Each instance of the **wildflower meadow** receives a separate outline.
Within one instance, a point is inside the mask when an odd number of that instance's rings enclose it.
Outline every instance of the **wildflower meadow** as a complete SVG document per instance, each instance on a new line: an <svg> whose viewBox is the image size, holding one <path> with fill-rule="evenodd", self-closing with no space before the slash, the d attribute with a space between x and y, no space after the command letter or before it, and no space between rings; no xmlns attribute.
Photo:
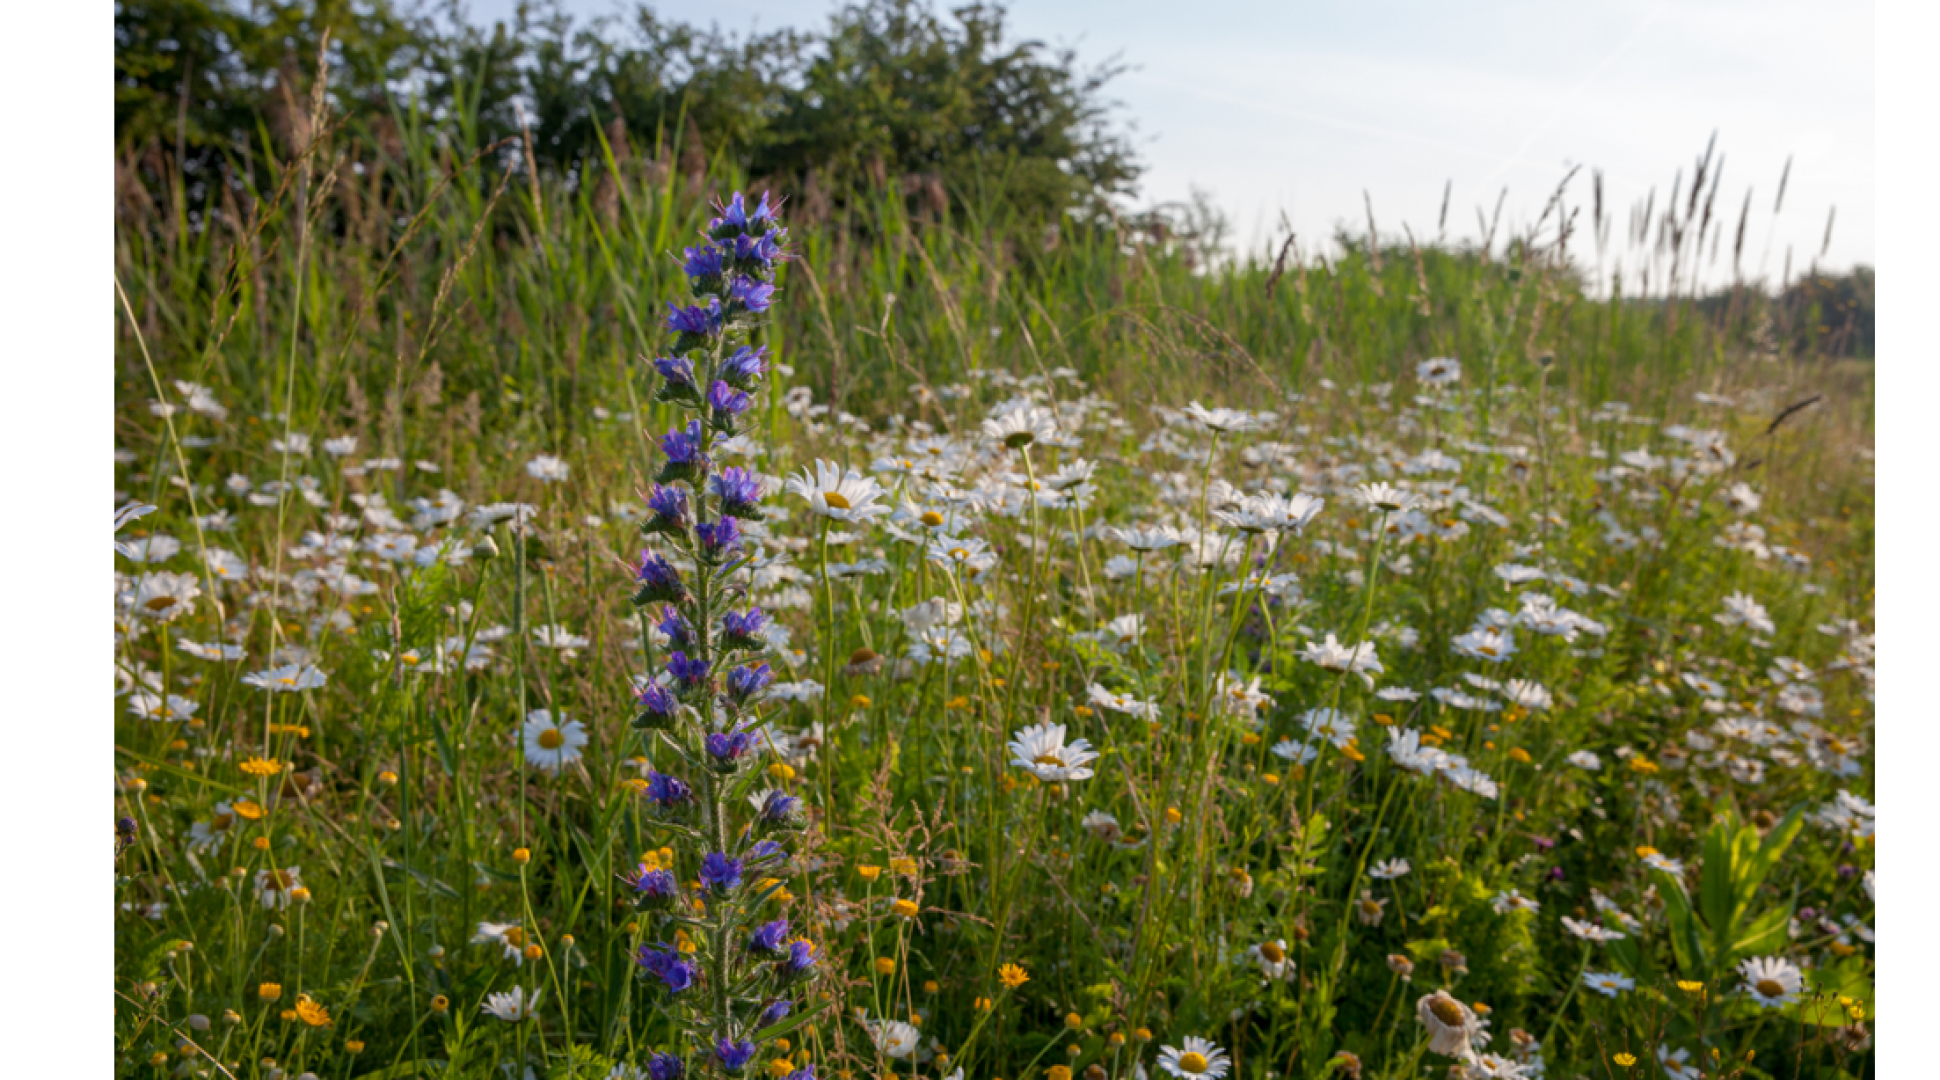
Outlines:
<svg viewBox="0 0 1940 1080"><path fill-rule="evenodd" d="M1215 265L1164 232L1100 217L1043 228L965 203L935 211L890 182L835 209L717 162L686 167L638 133L598 184L526 170L528 134L474 154L438 120L339 113L319 89L262 183L196 200L131 168L117 198L114 1054L120 1076L864 1080L1177 1080L1446 1077L1870 1077L1874 958L1872 369L1839 353L1836 318L1748 282L1700 297L1687 286L1702 259L1737 259L1747 225L1680 202L1627 236L1578 181L1534 227L1460 242L1379 227Z"/></svg>

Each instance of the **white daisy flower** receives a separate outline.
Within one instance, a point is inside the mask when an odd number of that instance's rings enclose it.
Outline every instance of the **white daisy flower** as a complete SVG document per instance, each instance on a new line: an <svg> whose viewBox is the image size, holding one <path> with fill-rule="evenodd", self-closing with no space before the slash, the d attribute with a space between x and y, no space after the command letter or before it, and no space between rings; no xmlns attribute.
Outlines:
<svg viewBox="0 0 1940 1080"><path fill-rule="evenodd" d="M1798 1001L1803 990L1803 973L1796 965L1780 957L1753 957L1740 963L1737 969L1743 980L1741 989L1761 1006L1768 1008L1781 1007Z"/></svg>
<svg viewBox="0 0 1940 1080"><path fill-rule="evenodd" d="M1443 357L1424 360L1416 365L1416 376L1419 381L1430 386L1441 387L1451 385L1461 378L1461 365L1457 359Z"/></svg>
<svg viewBox="0 0 1940 1080"><path fill-rule="evenodd" d="M786 490L807 500L811 512L819 516L845 522L865 522L891 512L892 507L880 502L887 494L878 482L853 469L845 469L833 462L818 459L812 467L805 467L800 474L787 480Z"/></svg>
<svg viewBox="0 0 1940 1080"><path fill-rule="evenodd" d="M1169 1045L1162 1045L1158 1058L1158 1067L1179 1080L1218 1080L1226 1074L1232 1064L1224 1051L1208 1040L1195 1036L1186 1036L1182 1048L1176 1049Z"/></svg>
<svg viewBox="0 0 1940 1080"><path fill-rule="evenodd" d="M1634 988L1634 980L1619 973L1609 973L1586 971L1582 973L1582 981L1587 988L1606 997L1615 998L1621 993Z"/></svg>
<svg viewBox="0 0 1940 1080"><path fill-rule="evenodd" d="M1482 1023L1471 1008L1443 990L1438 990L1417 1000L1417 1016L1430 1035L1429 1050L1466 1061L1474 1059L1475 1053L1471 1041L1482 1029Z"/></svg>
<svg viewBox="0 0 1940 1080"><path fill-rule="evenodd" d="M301 692L323 686L328 680L328 676L314 665L304 664L288 664L245 675L242 680L245 685L273 692Z"/></svg>
<svg viewBox="0 0 1940 1080"><path fill-rule="evenodd" d="M303 887L299 867L291 866L280 869L264 869L257 872L254 879L254 896L264 909L284 910L288 908L293 890Z"/></svg>
<svg viewBox="0 0 1940 1080"><path fill-rule="evenodd" d="M525 469L528 475L546 483L562 482L568 478L571 467L561 458L551 455L539 455L526 464Z"/></svg>
<svg viewBox="0 0 1940 1080"><path fill-rule="evenodd" d="M984 436L1001 443L1009 449L1020 450L1035 443L1052 441L1058 433L1055 416L1048 409L1032 406L1025 406L1013 409L983 421L981 427Z"/></svg>
<svg viewBox="0 0 1940 1080"><path fill-rule="evenodd" d="M543 990L536 990L528 997L523 987L514 987L513 991L490 994L481 1005L481 1011L506 1022L512 1023L525 1021L535 1015Z"/></svg>
<svg viewBox="0 0 1940 1080"><path fill-rule="evenodd" d="M1100 755L1090 750L1088 740L1080 738L1065 745L1065 724L1040 723L1018 731L1007 747L1014 755L1011 764L1025 769L1043 781L1073 781L1090 779L1095 773L1086 766Z"/></svg>
<svg viewBox="0 0 1940 1080"><path fill-rule="evenodd" d="M562 715L556 723L549 709L537 709L529 713L522 730L525 758L526 763L553 775L580 759L582 749L591 739L583 724Z"/></svg>
<svg viewBox="0 0 1940 1080"><path fill-rule="evenodd" d="M503 951L503 957L522 967L526 942L525 932L518 923L501 924L488 921L480 921L471 940L473 944L499 945Z"/></svg>

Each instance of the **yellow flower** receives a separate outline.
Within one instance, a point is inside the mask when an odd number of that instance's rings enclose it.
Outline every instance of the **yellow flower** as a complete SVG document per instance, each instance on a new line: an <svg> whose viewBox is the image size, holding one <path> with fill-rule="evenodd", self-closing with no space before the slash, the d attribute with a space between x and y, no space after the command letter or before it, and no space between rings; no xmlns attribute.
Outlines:
<svg viewBox="0 0 1940 1080"><path fill-rule="evenodd" d="M880 875L882 871L882 867L871 865L862 865L857 867L857 872L864 880L872 882L876 880Z"/></svg>
<svg viewBox="0 0 1940 1080"><path fill-rule="evenodd" d="M1508 756L1513 760L1519 763L1528 764L1532 761L1531 755L1527 751L1520 747L1515 747L1508 750Z"/></svg>
<svg viewBox="0 0 1940 1080"><path fill-rule="evenodd" d="M1659 767L1642 754L1631 755L1628 761L1628 767L1633 771L1646 775L1656 773Z"/></svg>
<svg viewBox="0 0 1940 1080"><path fill-rule="evenodd" d="M1015 963L1005 963L998 969L998 977L1001 983L1008 989L1016 989L1028 981L1029 977L1025 969Z"/></svg>
<svg viewBox="0 0 1940 1080"><path fill-rule="evenodd" d="M1699 981L1689 980L1679 980L1676 985L1678 989L1688 994L1701 994L1705 989L1705 984Z"/></svg>
<svg viewBox="0 0 1940 1080"><path fill-rule="evenodd" d="M777 761L770 764L767 769L769 775L779 783L785 783L793 779L796 774L792 767L786 763Z"/></svg>
<svg viewBox="0 0 1940 1080"><path fill-rule="evenodd" d="M795 1070L793 1064L788 1058L777 1058L768 1063L767 1070L770 1076L778 1078L787 1076Z"/></svg>
<svg viewBox="0 0 1940 1080"><path fill-rule="evenodd" d="M521 847L515 849L512 854L512 858L515 863L523 865L529 862L531 858L531 853L528 848Z"/></svg>
<svg viewBox="0 0 1940 1080"><path fill-rule="evenodd" d="M317 1003L306 994L299 994L295 1006L295 1010L299 1019L310 1027L325 1027L330 1025L332 1021L326 1008Z"/></svg>
<svg viewBox="0 0 1940 1080"><path fill-rule="evenodd" d="M939 992L940 988L939 984L934 980L926 980L922 985L923 992L927 994L935 994Z"/></svg>
<svg viewBox="0 0 1940 1080"><path fill-rule="evenodd" d="M1072 1075L1070 1067L1061 1064L1050 1066L1047 1071L1047 1080L1071 1080Z"/></svg>
<svg viewBox="0 0 1940 1080"><path fill-rule="evenodd" d="M1626 1052L1618 1052L1612 1056L1613 1062L1620 1067L1624 1068L1628 1068L1636 1064L1637 1058L1633 1055Z"/></svg>
<svg viewBox="0 0 1940 1080"><path fill-rule="evenodd" d="M918 875L918 868L915 860L907 857L898 857L890 859L890 870L895 873L913 877Z"/></svg>
<svg viewBox="0 0 1940 1080"><path fill-rule="evenodd" d="M275 775L283 771L284 765L272 759L267 759L253 756L240 763L239 768L247 774L259 777L266 777Z"/></svg>
<svg viewBox="0 0 1940 1080"><path fill-rule="evenodd" d="M878 957L874 963L874 969L878 975L887 976L891 975L895 972L896 966L895 959L888 957Z"/></svg>
<svg viewBox="0 0 1940 1080"><path fill-rule="evenodd" d="M1175 807L1168 807L1164 812L1165 819L1168 824L1176 825L1183 821L1183 815L1181 811Z"/></svg>
<svg viewBox="0 0 1940 1080"><path fill-rule="evenodd" d="M1278 774L1269 772L1261 774L1261 780L1265 783L1272 785L1276 785L1280 783L1281 779Z"/></svg>
<svg viewBox="0 0 1940 1080"><path fill-rule="evenodd" d="M265 982L259 985L258 993L261 1000L266 1001L275 1001L281 998L282 990L281 984Z"/></svg>
<svg viewBox="0 0 1940 1080"><path fill-rule="evenodd" d="M449 1000L443 995L434 995L430 1002L430 1006L433 1011L437 1013L443 1013L447 1011L449 1007Z"/></svg>
<svg viewBox="0 0 1940 1080"><path fill-rule="evenodd" d="M1067 1014L1064 1020L1066 1027L1075 1030L1083 1027L1083 1018L1078 1014L1073 1012Z"/></svg>
<svg viewBox="0 0 1940 1080"><path fill-rule="evenodd" d="M345 1049L347 1053L354 1055L361 1053L365 1045L361 1040L347 1040L345 1044Z"/></svg>
<svg viewBox="0 0 1940 1080"><path fill-rule="evenodd" d="M896 914L907 919L913 919L919 914L919 906L912 901L900 898L894 901L893 908Z"/></svg>

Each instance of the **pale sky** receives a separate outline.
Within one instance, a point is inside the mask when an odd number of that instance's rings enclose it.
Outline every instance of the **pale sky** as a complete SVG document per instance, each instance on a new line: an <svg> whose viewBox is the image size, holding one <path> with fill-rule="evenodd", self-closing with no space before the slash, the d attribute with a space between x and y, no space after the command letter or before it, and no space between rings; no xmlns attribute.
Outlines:
<svg viewBox="0 0 1940 1080"><path fill-rule="evenodd" d="M1015 36L1074 46L1089 65L1116 54L1133 68L1110 86L1147 166L1137 194L1139 204L1184 200L1194 187L1207 191L1232 220L1237 244L1263 248L1285 212L1306 249L1342 221L1365 229L1364 190L1384 237L1407 223L1419 238L1434 234L1445 182L1454 184L1447 227L1450 238L1478 237L1477 206L1492 212L1505 185L1504 227L1533 223L1571 164L1584 165L1566 198L1584 207L1574 247L1589 253L1589 171L1602 169L1614 251L1622 251L1631 208L1655 187L1660 210L1680 169L1688 192L1693 165L1715 130L1724 173L1715 211L1735 224L1748 185L1753 191L1745 270L1778 278L1790 245L1795 276L1819 255L1830 209L1838 212L1824 268L1874 262L1874 14L1871 3L1810 4L1797 0L1572 1L1486 0L1468 5L1408 0L1358 0L1352 3L1118 0L1016 0L1007 20ZM653 6L664 17L736 30L823 26L834 3L775 0L668 0ZM515 0L471 0L477 20L507 17ZM614 0L567 0L568 10L587 15L616 11ZM1782 212L1774 222L1773 201L1787 156L1794 158ZM1729 226L1712 278L1729 274Z"/></svg>

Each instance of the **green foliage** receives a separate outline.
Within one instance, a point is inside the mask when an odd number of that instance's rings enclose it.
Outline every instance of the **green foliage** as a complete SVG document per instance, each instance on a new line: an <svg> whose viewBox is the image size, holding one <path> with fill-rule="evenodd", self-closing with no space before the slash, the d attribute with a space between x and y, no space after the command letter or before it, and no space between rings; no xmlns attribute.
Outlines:
<svg viewBox="0 0 1940 1080"><path fill-rule="evenodd" d="M1751 913L1761 886L1803 827L1803 807L1795 807L1761 839L1757 828L1740 822L1735 810L1728 808L1718 814L1704 841L1698 906L1693 907L1681 877L1660 869L1655 872L1667 903L1671 940L1679 968L1691 979L1709 983L1724 976L1738 960L1774 950L1786 940L1786 927L1792 912L1789 902Z"/></svg>
<svg viewBox="0 0 1940 1080"><path fill-rule="evenodd" d="M586 186L645 157L655 171L697 178L721 161L795 191L808 184L811 217L889 197L933 216L953 206L1039 228L1072 212L1098 216L1139 174L1131 145L1111 121L1103 90L1119 68L1083 69L1074 52L1008 38L1002 8L977 4L943 13L925 0L871 0L838 9L819 34L785 29L739 37L669 21L645 6L578 22L555 3L521 5L510 24L476 26L453 7L436 18L407 12L390 0L270 0L245 6L231 0L138 0L116 5L116 141L120 152L172 149L200 199L218 192L218 173L248 171L262 184L266 133L286 152L300 146L319 45L328 30L331 95L342 106L367 115L361 137L382 146L427 117L455 121L466 154L532 131L531 158L551 180ZM524 155L508 152L502 162L516 168ZM160 157L149 157L147 171L160 174Z"/></svg>

